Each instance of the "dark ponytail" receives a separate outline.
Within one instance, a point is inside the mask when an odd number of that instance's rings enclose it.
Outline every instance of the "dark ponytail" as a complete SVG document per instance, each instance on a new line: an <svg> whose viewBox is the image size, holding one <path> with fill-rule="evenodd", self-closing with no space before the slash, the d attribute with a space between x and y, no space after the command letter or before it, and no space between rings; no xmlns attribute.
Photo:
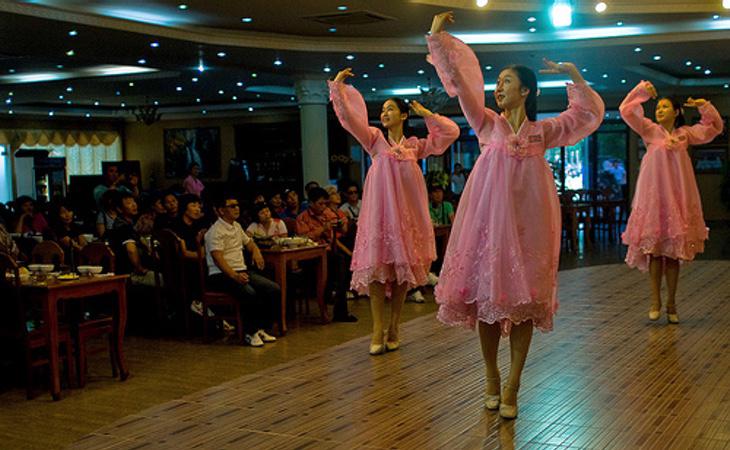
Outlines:
<svg viewBox="0 0 730 450"><path fill-rule="evenodd" d="M519 79L522 87L526 88L530 91L525 102L526 117L531 121L536 121L537 117L537 99L538 93L537 78L535 72L526 66L520 65L511 65L505 68L514 71Z"/></svg>
<svg viewBox="0 0 730 450"><path fill-rule="evenodd" d="M674 97L663 97L659 101L663 100L667 100L671 103L672 107L676 113L674 124L674 128L676 129L680 127L685 125L686 121L684 116L682 107L683 103L678 99Z"/></svg>

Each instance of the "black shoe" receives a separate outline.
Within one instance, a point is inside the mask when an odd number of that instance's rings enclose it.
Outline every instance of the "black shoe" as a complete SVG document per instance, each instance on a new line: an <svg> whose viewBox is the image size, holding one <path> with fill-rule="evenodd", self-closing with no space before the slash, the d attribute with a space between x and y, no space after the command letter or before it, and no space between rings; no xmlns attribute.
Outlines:
<svg viewBox="0 0 730 450"><path fill-rule="evenodd" d="M349 314L342 316L335 316L332 321L339 322L344 322L353 323L358 321L357 317L353 315Z"/></svg>

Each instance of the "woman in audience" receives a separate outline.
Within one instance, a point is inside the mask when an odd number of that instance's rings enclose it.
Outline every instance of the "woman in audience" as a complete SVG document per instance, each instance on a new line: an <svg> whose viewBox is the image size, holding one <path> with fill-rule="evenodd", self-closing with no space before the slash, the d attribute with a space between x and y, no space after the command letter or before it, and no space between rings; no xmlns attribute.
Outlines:
<svg viewBox="0 0 730 450"><path fill-rule="evenodd" d="M106 235L108 231L112 230L118 215L117 205L122 192L116 189L109 189L102 194L100 200L100 206L101 210L97 213L96 224L96 236L101 239L106 239Z"/></svg>
<svg viewBox="0 0 730 450"><path fill-rule="evenodd" d="M256 239L276 237L285 237L289 235L284 221L278 218L273 218L270 208L266 203L256 203L254 206L254 220L249 226L246 231L248 235Z"/></svg>
<svg viewBox="0 0 730 450"><path fill-rule="evenodd" d="M722 117L708 100L688 98L684 106L690 108L698 108L702 118L697 125L685 126L681 103L671 98L661 98L657 103L655 113L656 123L645 117L642 104L652 98L657 98L657 91L651 82L641 81L626 97L619 108L622 118L645 142L647 152L642 160L631 210L626 229L622 236L623 243L629 246L626 259L628 265L650 273L652 293L649 320L658 320L661 313L661 295L662 273L667 279L667 302L666 309L668 322L674 324L678 323L675 298L679 274L679 261L692 261L696 254L704 251L704 242L709 236L703 217L701 201L694 174L693 166L687 151L689 145L698 145L710 142L723 131Z"/></svg>
<svg viewBox="0 0 730 450"><path fill-rule="evenodd" d="M298 192L290 189L286 189L284 193L285 199L285 206L283 214L281 218L296 219L302 211L300 204Z"/></svg>
<svg viewBox="0 0 730 450"><path fill-rule="evenodd" d="M67 258L71 258L71 252L81 250L87 243L80 228L74 221L74 214L73 209L67 200L63 199L53 205L51 212L50 220L52 225L52 233L53 239L63 248Z"/></svg>
<svg viewBox="0 0 730 450"><path fill-rule="evenodd" d="M178 217L179 207L177 196L173 191L167 191L162 198L162 204L166 213L155 216L154 230L159 230L167 228L172 228Z"/></svg>
<svg viewBox="0 0 730 450"><path fill-rule="evenodd" d="M280 193L276 192L271 197L269 200L269 204L272 215L278 218L282 218L282 216L285 212L285 207Z"/></svg>
<svg viewBox="0 0 730 450"><path fill-rule="evenodd" d="M43 213L35 211L35 202L30 196L21 196L16 199L14 206L16 212L14 226L14 232L19 233L23 233L44 234L50 231L48 223Z"/></svg>
<svg viewBox="0 0 730 450"><path fill-rule="evenodd" d="M202 193L205 188L204 184L202 182L199 178L200 168L199 164L195 163L190 163L188 175L184 180L182 184L185 193L196 195L198 198L202 198Z"/></svg>
<svg viewBox="0 0 730 450"><path fill-rule="evenodd" d="M162 195L157 194L146 195L142 200L142 213L138 218L134 226L136 232L141 236L145 237L151 235L154 229L155 219L159 216L166 214L166 210L162 203Z"/></svg>
<svg viewBox="0 0 730 450"><path fill-rule="evenodd" d="M557 117L537 121L538 84L536 74L526 66L512 65L500 72L494 95L501 114L485 107L483 70L473 51L460 40L443 31L447 23L454 22L453 13L447 12L434 17L428 42L430 58L449 96L457 96L464 115L477 137L482 150L464 189L452 228L440 278L434 294L439 305L438 319L445 323L473 328L478 323L481 345L486 368L486 380L484 404L487 409L498 409L503 418L515 418L517 414L517 394L534 327L544 331L551 330L557 305L557 273L560 248L560 207L552 174L544 158L546 148L573 145L596 130L603 119L604 105L598 94L589 87L573 63L557 63L545 59L542 73L568 75L574 83L567 85L569 108ZM500 394L501 381L497 361L500 334L510 338L511 365L509 377Z"/></svg>
<svg viewBox="0 0 730 450"><path fill-rule="evenodd" d="M348 68L339 72L334 81L329 82L331 100L338 118L343 127L355 137L372 158L373 163L367 174L351 267L352 273L351 288L362 294L369 294L373 321L373 332L369 352L374 355L399 348L399 331L400 313L408 289L426 284L428 270L436 255L434 233L429 216L425 183L417 160L442 153L459 137L459 127L452 121L430 111L415 101L410 102L412 111L423 118L430 134L424 139L404 136L404 128L410 110L403 99L389 98L382 106L380 118L387 135L377 128L369 126L366 104L360 93L344 81L355 74ZM389 290L391 294L391 320L384 340L384 303Z"/></svg>

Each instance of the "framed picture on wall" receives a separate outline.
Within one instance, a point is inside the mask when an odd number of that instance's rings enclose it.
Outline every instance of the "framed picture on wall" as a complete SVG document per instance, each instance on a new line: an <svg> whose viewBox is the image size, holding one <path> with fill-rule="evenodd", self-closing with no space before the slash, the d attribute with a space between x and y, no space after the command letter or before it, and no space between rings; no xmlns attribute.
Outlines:
<svg viewBox="0 0 730 450"><path fill-rule="evenodd" d="M193 163L197 163L201 169L201 177L220 178L221 154L220 127L206 127L204 128L181 128L164 130L164 157L165 163L164 168L166 178L184 178L188 173L189 166Z"/></svg>
<svg viewBox="0 0 730 450"><path fill-rule="evenodd" d="M701 146L693 149L692 154L693 165L696 173L721 173L727 161L727 154L728 150L727 146L717 147L711 147Z"/></svg>

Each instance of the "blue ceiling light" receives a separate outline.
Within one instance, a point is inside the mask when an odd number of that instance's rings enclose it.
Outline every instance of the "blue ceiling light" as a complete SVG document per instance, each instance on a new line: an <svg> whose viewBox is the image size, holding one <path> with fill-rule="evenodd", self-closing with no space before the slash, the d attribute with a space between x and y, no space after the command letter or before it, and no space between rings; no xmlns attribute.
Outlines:
<svg viewBox="0 0 730 450"><path fill-rule="evenodd" d="M144 59L140 59L136 62L141 65L144 65L148 62Z"/></svg>
<svg viewBox="0 0 730 450"><path fill-rule="evenodd" d="M532 23L536 22L537 19L533 16L531 16L527 18L527 22Z"/></svg>
<svg viewBox="0 0 730 450"><path fill-rule="evenodd" d="M355 59L355 56L351 54L347 54L345 58L349 61L351 61Z"/></svg>
<svg viewBox="0 0 730 450"><path fill-rule="evenodd" d="M178 7L178 9L182 10L186 10L188 9L188 5L184 4L179 4Z"/></svg>
<svg viewBox="0 0 730 450"><path fill-rule="evenodd" d="M223 58L226 57L226 53L221 51L222 52L218 52L217 55L219 58Z"/></svg>
<svg viewBox="0 0 730 450"><path fill-rule="evenodd" d="M253 18L249 17L244 17L240 20L244 23L251 23L253 20Z"/></svg>
<svg viewBox="0 0 730 450"><path fill-rule="evenodd" d="M554 27L559 28L569 27L572 23L572 16L573 10L569 0L555 0L550 9L550 15L551 21Z"/></svg>
<svg viewBox="0 0 730 450"><path fill-rule="evenodd" d="M616 26L620 27L624 25L624 22L622 21L617 21Z"/></svg>
<svg viewBox="0 0 730 450"><path fill-rule="evenodd" d="M336 27L332 27L327 30L331 33L333 33L337 32L337 28Z"/></svg>
<svg viewBox="0 0 730 450"><path fill-rule="evenodd" d="M658 61L662 59L661 55L654 55L652 59L655 61Z"/></svg>
<svg viewBox="0 0 730 450"><path fill-rule="evenodd" d="M349 8L348 7L344 5L341 5L336 8L340 11L345 11Z"/></svg>
<svg viewBox="0 0 730 450"><path fill-rule="evenodd" d="M533 33L537 31L535 27L531 27L527 30L531 33Z"/></svg>
<svg viewBox="0 0 730 450"><path fill-rule="evenodd" d="M70 30L68 33L69 36L74 37L78 35L78 34L77 30Z"/></svg>
<svg viewBox="0 0 730 450"><path fill-rule="evenodd" d="M159 42L151 42L150 45L150 47L154 48L158 48L160 46Z"/></svg>
<svg viewBox="0 0 730 450"><path fill-rule="evenodd" d="M284 64L283 63L278 57L274 62L273 64L276 66L280 66Z"/></svg>
<svg viewBox="0 0 730 450"><path fill-rule="evenodd" d="M642 48L640 47L635 47L634 49L634 53L635 52L637 53L642 51Z"/></svg>

